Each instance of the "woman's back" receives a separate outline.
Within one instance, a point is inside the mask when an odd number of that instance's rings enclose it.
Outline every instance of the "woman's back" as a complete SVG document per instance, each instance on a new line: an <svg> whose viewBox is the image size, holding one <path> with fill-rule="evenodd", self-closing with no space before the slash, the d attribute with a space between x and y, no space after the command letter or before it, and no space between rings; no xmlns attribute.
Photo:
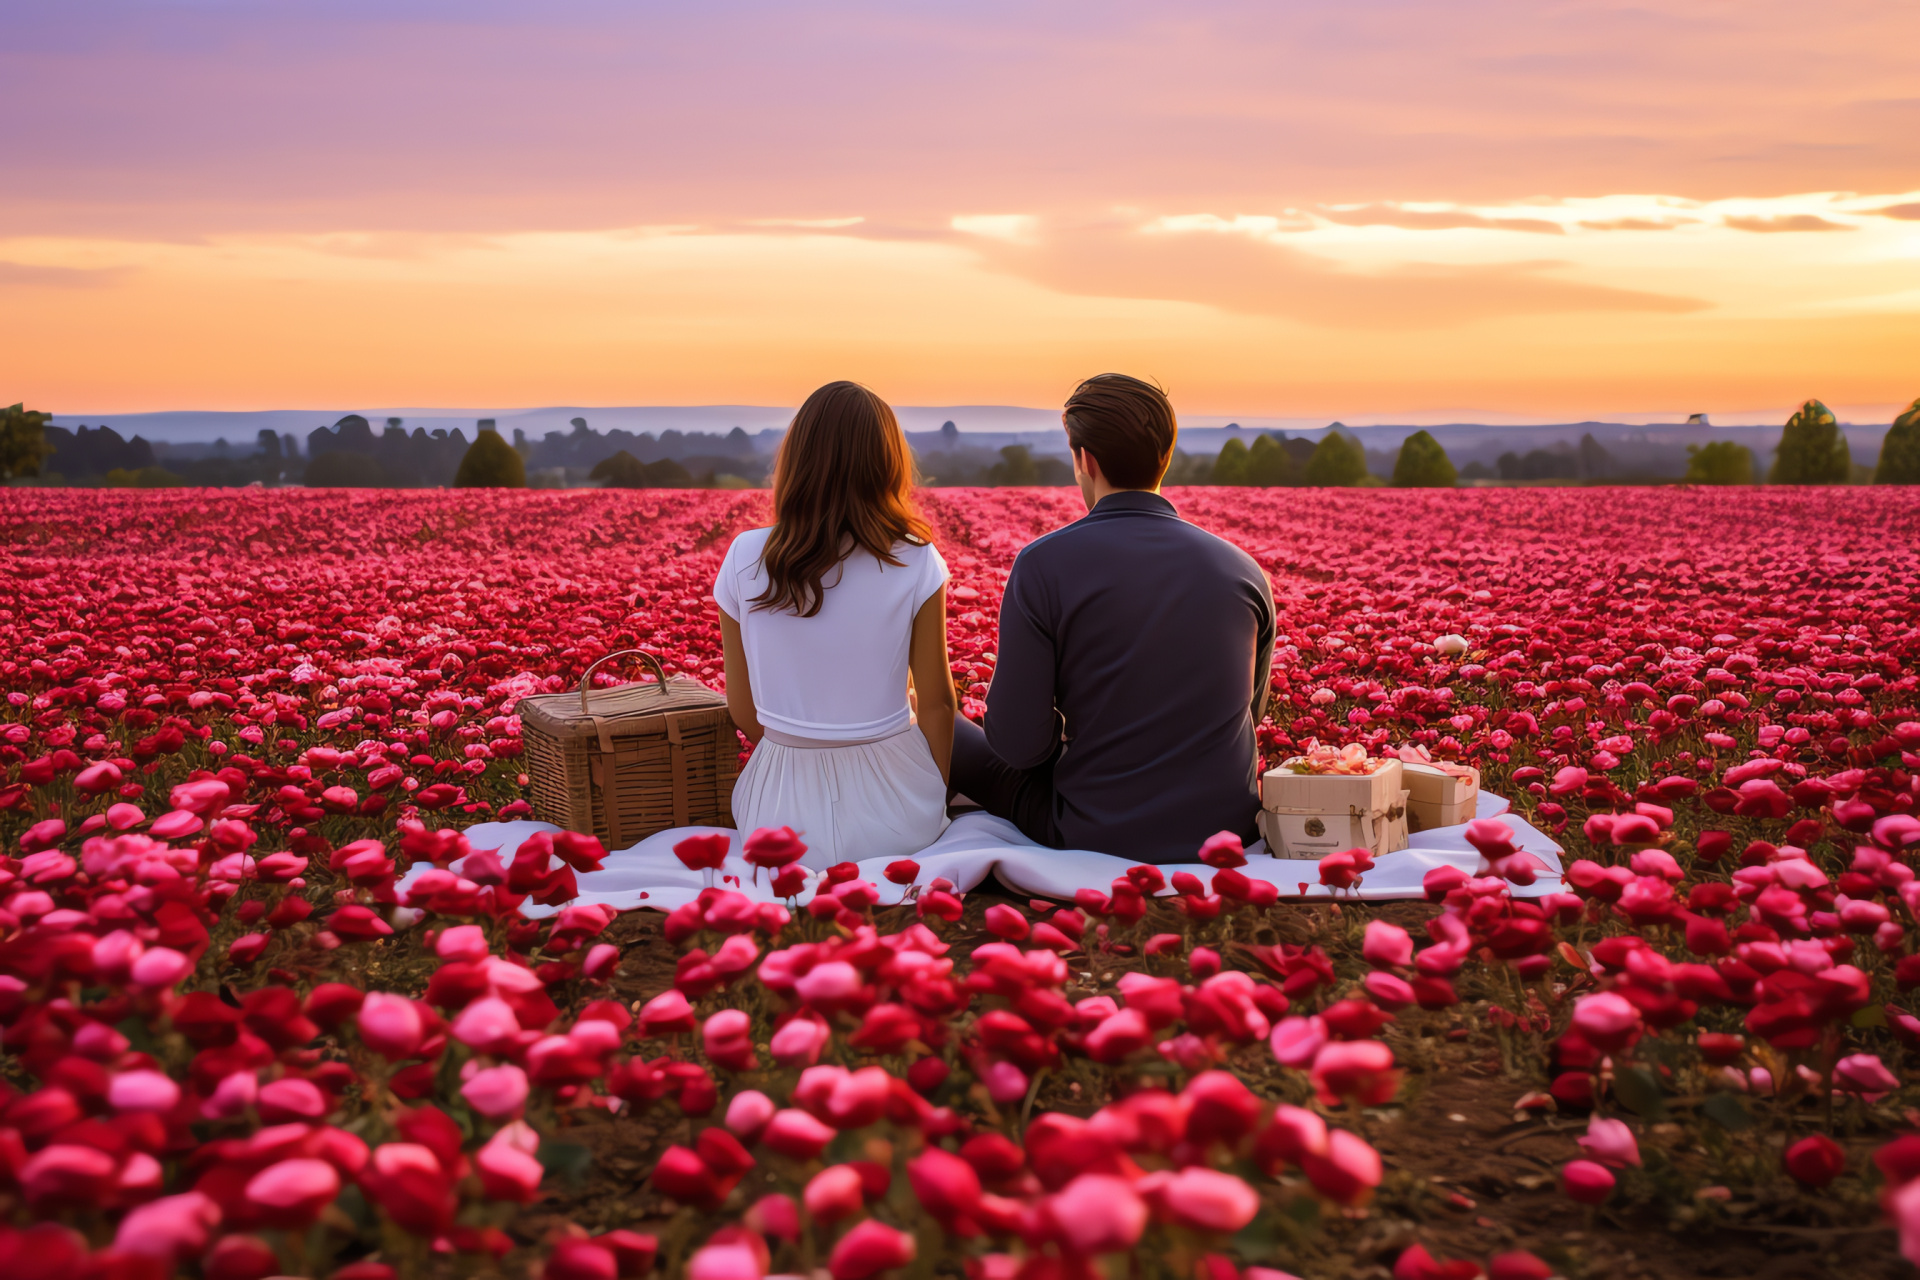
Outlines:
<svg viewBox="0 0 1920 1280"><path fill-rule="evenodd" d="M918 852L944 828L955 699L945 640L945 564L931 545L931 530L913 503L911 455L892 409L872 391L841 381L817 389L798 410L774 464L774 526L742 533L730 546L714 584L726 661L728 709L755 751L735 784L734 813L743 830L786 825L798 830L809 846L808 866ZM909 702L909 680L917 695L917 722Z"/></svg>
<svg viewBox="0 0 1920 1280"><path fill-rule="evenodd" d="M808 618L788 609L752 607L768 585L761 556L772 529L762 528L740 534L728 549L713 590L718 607L739 623L755 708L764 727L787 735L825 742L852 742L887 736L908 727L909 642L915 614L947 581L946 564L932 546L899 541L891 550L900 565L889 565L857 548L823 579L819 612Z"/></svg>

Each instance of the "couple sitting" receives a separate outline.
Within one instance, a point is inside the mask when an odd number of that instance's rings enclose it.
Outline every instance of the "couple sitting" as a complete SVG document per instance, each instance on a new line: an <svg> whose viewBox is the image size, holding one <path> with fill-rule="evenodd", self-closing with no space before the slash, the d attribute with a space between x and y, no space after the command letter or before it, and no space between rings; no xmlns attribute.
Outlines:
<svg viewBox="0 0 1920 1280"><path fill-rule="evenodd" d="M819 388L798 411L773 468L774 526L742 533L727 550L714 587L723 636L729 712L755 749L736 784L732 808L741 830L788 825L804 834L813 864L914 854L939 837L956 796L1012 822L1035 843L1161 863L1192 861L1205 838L1226 829L1252 842L1259 803L1256 728L1264 712L1275 626L1271 592L1263 571L1240 549L1182 520L1158 489L1174 448L1177 420L1163 392L1131 377L1107 373L1080 384L1062 414L1088 515L1022 549L1004 588L995 672L982 725L958 716L946 642L946 566L913 502L911 453L890 406L862 386L844 381Z"/></svg>

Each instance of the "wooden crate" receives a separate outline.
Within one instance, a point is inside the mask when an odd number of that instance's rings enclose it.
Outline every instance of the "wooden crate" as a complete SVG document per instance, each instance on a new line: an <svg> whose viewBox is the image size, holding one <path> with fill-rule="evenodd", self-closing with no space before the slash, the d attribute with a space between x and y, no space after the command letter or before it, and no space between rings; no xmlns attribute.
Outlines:
<svg viewBox="0 0 1920 1280"><path fill-rule="evenodd" d="M1296 773L1287 767L1291 760L1265 773L1261 782L1262 807L1274 811L1295 810L1360 811L1382 811L1399 804L1404 788L1401 761L1388 758L1372 774L1356 775Z"/></svg>
<svg viewBox="0 0 1920 1280"><path fill-rule="evenodd" d="M1260 829L1274 858L1315 861L1329 853L1364 847L1375 857L1407 847L1407 799L1400 760L1388 759L1371 775L1297 774L1283 765L1264 774L1261 784L1263 808L1259 818Z"/></svg>
<svg viewBox="0 0 1920 1280"><path fill-rule="evenodd" d="M1449 773L1430 765L1408 762L1403 765L1405 783L1409 791L1408 816L1410 831L1419 832L1464 824L1476 817L1479 788L1479 771L1467 766L1465 775Z"/></svg>
<svg viewBox="0 0 1920 1280"><path fill-rule="evenodd" d="M567 829L597 835L610 850L625 848L663 829L687 826L734 826L730 800L738 770L739 745L724 696L683 674L668 678L654 656L635 649L608 655L589 667L576 692L531 696L518 703L536 817ZM593 672L610 659L636 655L652 667L657 681L595 690L590 685Z"/></svg>
<svg viewBox="0 0 1920 1280"><path fill-rule="evenodd" d="M1259 816L1259 827L1273 858L1316 861L1330 853L1361 847L1375 857L1405 849L1409 838L1404 790L1387 808L1370 810L1298 809L1263 808Z"/></svg>

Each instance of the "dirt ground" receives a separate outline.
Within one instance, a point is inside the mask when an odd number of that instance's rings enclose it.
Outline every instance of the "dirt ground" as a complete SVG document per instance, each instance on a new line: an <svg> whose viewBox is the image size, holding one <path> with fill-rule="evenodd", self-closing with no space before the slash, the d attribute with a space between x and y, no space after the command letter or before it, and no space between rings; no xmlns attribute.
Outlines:
<svg viewBox="0 0 1920 1280"><path fill-rule="evenodd" d="M1613 1202L1596 1211L1572 1203L1557 1189L1556 1170L1575 1155L1584 1117L1515 1111L1515 1101L1546 1083L1541 1069L1503 1059L1501 1041L1464 988L1459 1009L1406 1018L1385 1032L1401 1063L1411 1067L1400 1105L1366 1113L1356 1125L1381 1153L1388 1173L1378 1196L1366 1209L1319 1220L1317 1230L1273 1223L1271 1257L1242 1257L1308 1277L1388 1277L1397 1252L1417 1239L1438 1257L1485 1258L1500 1251L1527 1248L1574 1280L1680 1280L1684 1277L1751 1277L1761 1280L1824 1277L1875 1280L1910 1274L1871 1197L1803 1192L1779 1170L1780 1141L1755 1130L1730 1134L1697 1118L1693 1099L1675 1098L1667 1122L1638 1125L1646 1169L1625 1171ZM593 1153L591 1168L514 1219L509 1233L531 1244L570 1219L594 1231L615 1227L674 1232L673 1209L643 1185L660 1149L691 1136L671 1106L635 1118L595 1117L565 1135ZM673 952L660 935L661 914L645 911L622 915L608 935L625 953L616 991L627 1002L647 999L672 983ZM962 952L989 938L979 924L988 905L1019 900L985 887L968 895L966 917L945 935ZM1087 1112L1098 1101L1043 1092L1038 1105ZM1863 1132L1848 1140L1856 1169L1885 1134ZM1328 931L1324 909L1312 909L1320 942L1337 955L1342 934ZM1248 1071L1276 1071L1264 1045L1242 1051ZM1424 906L1405 903L1386 912L1410 928L1426 917Z"/></svg>

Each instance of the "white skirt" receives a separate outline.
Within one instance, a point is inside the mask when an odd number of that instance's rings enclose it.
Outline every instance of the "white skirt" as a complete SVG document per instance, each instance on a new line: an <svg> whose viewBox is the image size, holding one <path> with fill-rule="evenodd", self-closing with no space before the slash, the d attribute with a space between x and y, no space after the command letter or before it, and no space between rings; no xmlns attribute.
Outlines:
<svg viewBox="0 0 1920 1280"><path fill-rule="evenodd" d="M920 728L914 725L879 741L842 745L795 745L797 740L770 733L757 745L735 784L732 811L743 835L764 827L791 826L809 847L802 864L817 871L841 862L881 857L904 857L925 849L945 830L947 789Z"/></svg>

